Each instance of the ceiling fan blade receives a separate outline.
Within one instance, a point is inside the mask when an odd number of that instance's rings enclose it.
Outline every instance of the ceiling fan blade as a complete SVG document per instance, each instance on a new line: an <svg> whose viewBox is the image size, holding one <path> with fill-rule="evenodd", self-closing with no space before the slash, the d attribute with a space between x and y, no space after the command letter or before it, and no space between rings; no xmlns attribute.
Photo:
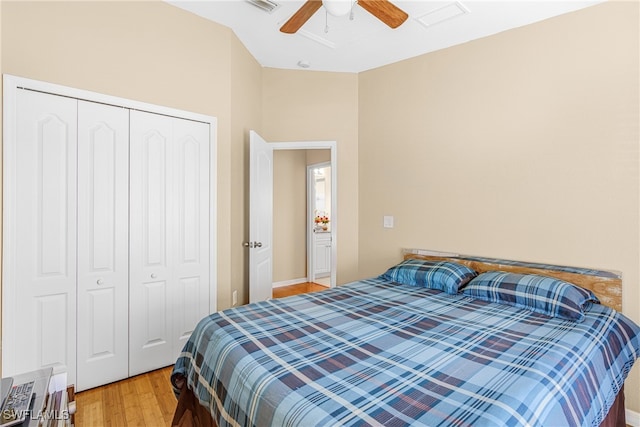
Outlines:
<svg viewBox="0 0 640 427"><path fill-rule="evenodd" d="M305 4L280 28L280 31L284 33L291 34L295 33L301 28L322 5L322 0L307 0Z"/></svg>
<svg viewBox="0 0 640 427"><path fill-rule="evenodd" d="M376 17L391 28L396 28L406 21L408 14L388 1L389 0L358 0L358 5L360 6Z"/></svg>

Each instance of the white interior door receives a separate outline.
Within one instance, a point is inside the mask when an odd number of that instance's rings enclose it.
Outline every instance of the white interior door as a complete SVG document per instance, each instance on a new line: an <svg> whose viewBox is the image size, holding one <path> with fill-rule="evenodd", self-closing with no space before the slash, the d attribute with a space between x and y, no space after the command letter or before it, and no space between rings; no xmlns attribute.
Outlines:
<svg viewBox="0 0 640 427"><path fill-rule="evenodd" d="M209 124L132 110L130 128L130 319L129 374L133 375L172 364L198 321L209 313L209 131Z"/></svg>
<svg viewBox="0 0 640 427"><path fill-rule="evenodd" d="M10 261L6 261L4 278L2 375L7 376L46 367L58 366L73 367L68 373L68 383L75 383L76 332L76 164L77 100L21 89L17 89L16 106L10 106L11 113L15 113L15 134L6 141L5 162L7 196L4 209L5 252L11 253ZM14 123L4 123L12 128Z"/></svg>
<svg viewBox="0 0 640 427"><path fill-rule="evenodd" d="M129 146L129 110L103 104L78 101L78 271L77 306L78 318L77 341L77 375L76 390L81 391L128 377L128 259L128 212L129 170L128 166Z"/></svg>
<svg viewBox="0 0 640 427"><path fill-rule="evenodd" d="M172 118L172 123L174 174L174 213L173 240L175 248L172 270L172 302L174 307L173 320L173 364L199 320L210 313L209 306L210 297L209 256L210 252L209 241L210 230L209 217L209 158L209 125L201 122Z"/></svg>
<svg viewBox="0 0 640 427"><path fill-rule="evenodd" d="M172 135L171 122L165 116L138 111L130 111L130 300L129 315L130 321L129 374L134 375L171 364L173 355L172 342L172 309L170 287L172 276L171 265L175 249L171 224L175 223L174 193L170 190L174 182L171 143Z"/></svg>
<svg viewBox="0 0 640 427"><path fill-rule="evenodd" d="M250 287L249 298L251 303L266 300L272 298L272 263L273 209L273 148L255 132L251 130L250 135L250 210L249 271Z"/></svg>

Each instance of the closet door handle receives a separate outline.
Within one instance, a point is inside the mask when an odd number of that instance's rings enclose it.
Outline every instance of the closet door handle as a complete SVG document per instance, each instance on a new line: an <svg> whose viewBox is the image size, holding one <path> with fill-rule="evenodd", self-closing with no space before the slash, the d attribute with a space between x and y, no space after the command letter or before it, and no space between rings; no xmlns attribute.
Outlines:
<svg viewBox="0 0 640 427"><path fill-rule="evenodd" d="M262 243L260 242L243 242L243 247L248 248L258 248L262 247Z"/></svg>
<svg viewBox="0 0 640 427"><path fill-rule="evenodd" d="M103 279L99 279L96 281L97 285L102 285L104 283Z"/></svg>
<svg viewBox="0 0 640 427"><path fill-rule="evenodd" d="M157 275L154 273L153 273L149 276L153 279L157 278Z"/></svg>

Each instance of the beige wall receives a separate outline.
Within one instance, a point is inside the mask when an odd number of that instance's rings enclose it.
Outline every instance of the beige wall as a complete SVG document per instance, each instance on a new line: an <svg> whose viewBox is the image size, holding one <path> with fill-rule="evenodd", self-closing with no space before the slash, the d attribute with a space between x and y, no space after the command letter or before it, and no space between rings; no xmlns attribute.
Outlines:
<svg viewBox="0 0 640 427"><path fill-rule="evenodd" d="M225 209L230 209L230 225L229 248L219 248L229 253L231 267L229 292L238 291L238 305L249 303L248 250L242 246L242 242L249 240L249 131L254 130L260 133L260 124L262 120L262 113L260 101L262 94L262 68L244 47L238 39L233 36L232 41L231 57L232 61L231 84L231 178L230 182L231 202L228 207L218 207ZM224 306L219 305L220 309L231 305L231 298L229 304Z"/></svg>
<svg viewBox="0 0 640 427"><path fill-rule="evenodd" d="M337 253L338 251L337 283L342 284L358 278L358 138L358 76L354 74L282 70L263 68L262 136L268 141L280 142L291 141L336 140L337 144L338 204L337 208L339 219Z"/></svg>
<svg viewBox="0 0 640 427"><path fill-rule="evenodd" d="M307 150L307 154L306 159L307 165L326 162L331 162L331 150L317 149L319 150Z"/></svg>
<svg viewBox="0 0 640 427"><path fill-rule="evenodd" d="M307 258L306 223L307 215L306 150L274 150L273 157L274 178L273 185L273 204L274 208L273 231L273 282L287 281L307 277L306 268Z"/></svg>
<svg viewBox="0 0 640 427"><path fill-rule="evenodd" d="M361 74L359 81L359 244L360 278L376 275L400 259L401 247L427 248L468 254L621 270L623 274L624 314L640 322L639 171L639 11L637 2L609 2L583 10ZM640 366L636 367L627 383L627 408L640 412ZM395 215L394 229L382 229L382 215Z"/></svg>
<svg viewBox="0 0 640 427"><path fill-rule="evenodd" d="M274 167L274 188L273 201L274 207L273 230L274 234L273 247L273 282L279 282L295 280L307 277L307 230L306 226L307 214L307 180L306 171L307 165L331 161L331 150L310 149L308 150L275 150L273 159ZM327 179L327 185L330 189L331 181L330 175Z"/></svg>

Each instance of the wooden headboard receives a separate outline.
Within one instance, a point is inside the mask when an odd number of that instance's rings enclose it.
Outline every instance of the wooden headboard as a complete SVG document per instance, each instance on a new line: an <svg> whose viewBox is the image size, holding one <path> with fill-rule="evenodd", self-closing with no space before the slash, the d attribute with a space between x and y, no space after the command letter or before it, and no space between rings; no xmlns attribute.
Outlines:
<svg viewBox="0 0 640 427"><path fill-rule="evenodd" d="M480 273L495 270L525 274L537 274L557 278L577 285L592 291L599 299L602 304L622 312L622 280L620 272L605 270L598 270L564 266L525 262L463 255L428 250L414 249L403 249L404 259L446 260L463 264Z"/></svg>

